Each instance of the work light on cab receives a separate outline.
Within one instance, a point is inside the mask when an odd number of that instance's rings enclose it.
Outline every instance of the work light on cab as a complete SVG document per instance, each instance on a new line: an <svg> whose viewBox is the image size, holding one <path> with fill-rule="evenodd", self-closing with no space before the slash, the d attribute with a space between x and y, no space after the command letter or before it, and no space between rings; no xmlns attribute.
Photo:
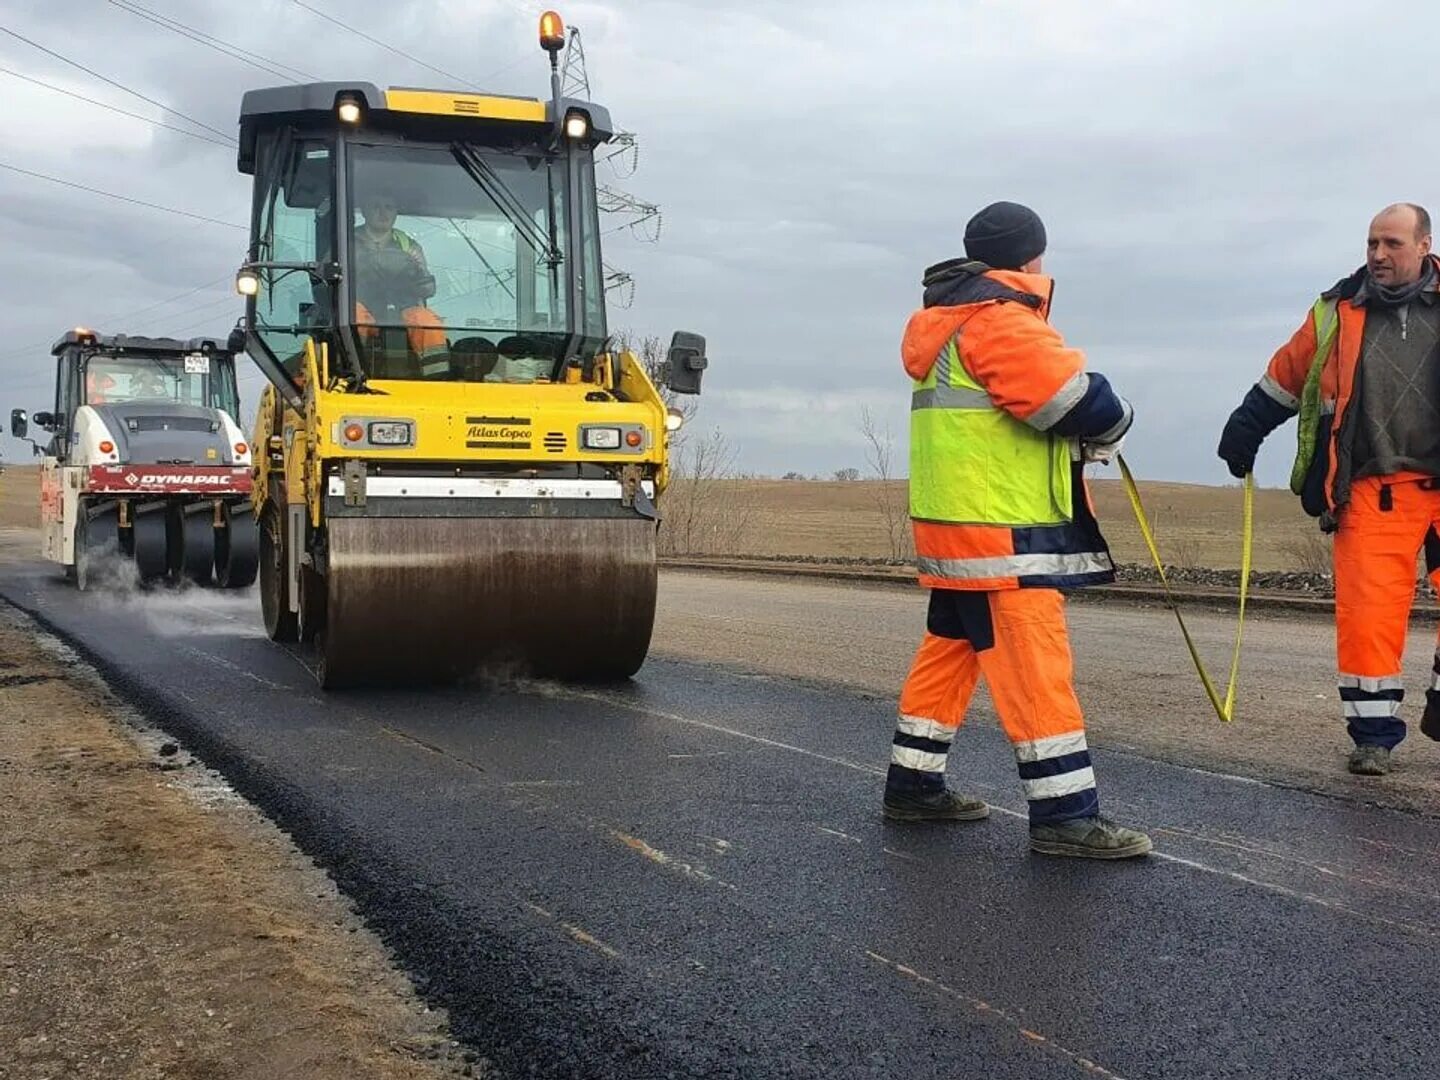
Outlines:
<svg viewBox="0 0 1440 1080"><path fill-rule="evenodd" d="M235 281L236 292L243 296L250 297L257 296L260 289L260 280L258 275L255 271L248 269L242 269L237 274Z"/></svg>
<svg viewBox="0 0 1440 1080"><path fill-rule="evenodd" d="M565 123L565 131L567 136L574 140L583 140L588 136L590 129L589 119L582 113L572 111L567 117Z"/></svg>
<svg viewBox="0 0 1440 1080"><path fill-rule="evenodd" d="M351 125L358 124L362 115L360 103L354 96L346 95L338 99L336 112L339 120L343 123Z"/></svg>

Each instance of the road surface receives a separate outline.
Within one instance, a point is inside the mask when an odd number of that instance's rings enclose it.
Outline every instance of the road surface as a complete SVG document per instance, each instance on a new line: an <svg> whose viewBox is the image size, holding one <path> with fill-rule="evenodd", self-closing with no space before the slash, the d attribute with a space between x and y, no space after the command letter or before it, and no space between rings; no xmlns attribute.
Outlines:
<svg viewBox="0 0 1440 1080"><path fill-rule="evenodd" d="M1431 1077L1440 1074L1440 862L1435 819L1372 801L1424 802L1437 756L1418 736L1404 748L1413 791L1340 780L1324 795L1302 776L1287 787L1122 749L1131 710L1165 700L1170 727L1216 725L1185 676L1165 611L1072 607L1084 694L1098 720L1096 762L1108 811L1153 832L1158 851L1147 860L1103 865L1029 856L1012 755L983 709L952 755L952 781L993 801L988 822L950 826L890 827L877 814L897 682L923 615L913 594L682 574L664 575L656 655L628 686L589 690L500 678L446 691L322 694L300 656L264 639L254 598L207 593L113 598L73 592L32 562L0 567L0 594L76 642L110 679L281 824L340 883L424 993L449 1010L453 1030L512 1077L663 1077ZM1328 689L1324 624L1257 622L1250 686L1290 719ZM1338 762L1340 742L1321 714L1311 750L1317 778ZM1224 645L1228 620L1200 617L1201 640ZM1177 740L1198 761L1205 747Z"/></svg>

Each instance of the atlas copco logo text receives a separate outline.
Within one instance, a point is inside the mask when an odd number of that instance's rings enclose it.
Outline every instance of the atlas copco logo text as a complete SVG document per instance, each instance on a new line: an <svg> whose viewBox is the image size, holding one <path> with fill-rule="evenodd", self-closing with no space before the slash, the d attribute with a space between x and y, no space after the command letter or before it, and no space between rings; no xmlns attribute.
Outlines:
<svg viewBox="0 0 1440 1080"><path fill-rule="evenodd" d="M531 436L531 428L525 427L474 425L469 425L466 438L478 439L528 440Z"/></svg>

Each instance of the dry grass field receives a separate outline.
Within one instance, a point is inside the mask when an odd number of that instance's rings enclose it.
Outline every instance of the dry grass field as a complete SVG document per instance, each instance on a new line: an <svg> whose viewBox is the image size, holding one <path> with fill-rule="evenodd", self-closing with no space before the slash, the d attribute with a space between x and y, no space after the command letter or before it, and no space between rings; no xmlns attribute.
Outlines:
<svg viewBox="0 0 1440 1080"><path fill-rule="evenodd" d="M713 554L882 559L892 557L882 500L903 511L906 496L903 480L885 488L876 482L738 480L713 482L704 493L690 493L680 483L670 494L667 518L672 526L690 499L702 504L701 520L716 519L713 527L695 529L695 550ZM1215 569L1238 569L1240 560L1241 488L1146 482L1141 479L1141 493L1167 565ZM1255 504L1255 570L1329 570L1329 543L1288 490L1257 490ZM1149 558L1124 490L1118 480L1104 479L1091 484L1096 510L1118 562L1148 564ZM909 542L904 528L898 536Z"/></svg>
<svg viewBox="0 0 1440 1080"><path fill-rule="evenodd" d="M38 492L39 466L25 466L5 465L5 471L0 476L0 528L11 527L38 527Z"/></svg>
<svg viewBox="0 0 1440 1080"><path fill-rule="evenodd" d="M710 482L693 489L680 482L668 493L664 503L666 546L673 552L755 556L794 556L810 558L881 559L892 557L882 500L903 514L905 494L903 481L884 487L876 482L740 480ZM1239 568L1240 488L1142 482L1142 493L1168 565L1217 569ZM1328 543L1288 490L1257 491L1255 569L1260 570L1327 570ZM1117 480L1105 479L1092 483L1096 507L1118 562L1144 563L1149 561L1124 492ZM37 524L37 468L11 465L0 478L0 527ZM902 522L895 535L903 543L909 540Z"/></svg>

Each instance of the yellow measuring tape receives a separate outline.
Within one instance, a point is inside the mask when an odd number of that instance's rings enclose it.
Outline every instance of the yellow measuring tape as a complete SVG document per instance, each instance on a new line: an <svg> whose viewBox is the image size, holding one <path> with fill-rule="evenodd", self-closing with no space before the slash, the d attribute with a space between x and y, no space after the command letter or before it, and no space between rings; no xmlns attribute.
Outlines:
<svg viewBox="0 0 1440 1080"><path fill-rule="evenodd" d="M1123 456L1116 455L1123 482L1142 534L1158 573L1169 606L1175 615L1196 670L1218 718L1224 723L1233 720L1248 587L1251 570L1253 538L1253 474L1246 473L1243 494L1242 556L1239 608L1229 682L1225 697L1222 701L1207 671L1172 593L1157 544L1133 476Z"/></svg>

